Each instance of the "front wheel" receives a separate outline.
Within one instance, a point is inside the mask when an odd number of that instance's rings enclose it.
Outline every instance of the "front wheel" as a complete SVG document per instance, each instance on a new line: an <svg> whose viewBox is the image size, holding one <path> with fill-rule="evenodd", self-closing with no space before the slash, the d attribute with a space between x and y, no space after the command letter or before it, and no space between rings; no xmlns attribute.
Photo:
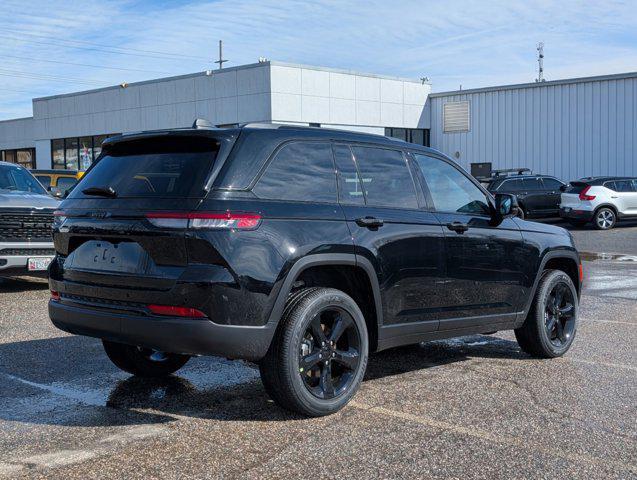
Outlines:
<svg viewBox="0 0 637 480"><path fill-rule="evenodd" d="M368 355L368 337L364 317L356 302L342 291L329 288L309 288L295 294L289 299L276 335L266 356L260 363L260 374L266 390L277 404L284 408L309 416L321 416L334 413L346 405L359 388L366 368Z"/></svg>
<svg viewBox="0 0 637 480"><path fill-rule="evenodd" d="M547 270L542 274L531 308L523 325L514 332L521 349L530 355L542 358L552 358L562 356L571 346L575 336L578 322L578 298L576 289L570 277L564 272L560 270Z"/></svg>
<svg viewBox="0 0 637 480"><path fill-rule="evenodd" d="M104 349L108 357L117 367L126 372L141 377L161 377L169 375L177 371L188 361L190 357L186 355L162 352L150 349L103 340Z"/></svg>
<svg viewBox="0 0 637 480"><path fill-rule="evenodd" d="M611 208L603 207L598 210L595 214L594 222L595 226L598 230L607 230L611 229L615 226L616 220L616 216L615 212Z"/></svg>

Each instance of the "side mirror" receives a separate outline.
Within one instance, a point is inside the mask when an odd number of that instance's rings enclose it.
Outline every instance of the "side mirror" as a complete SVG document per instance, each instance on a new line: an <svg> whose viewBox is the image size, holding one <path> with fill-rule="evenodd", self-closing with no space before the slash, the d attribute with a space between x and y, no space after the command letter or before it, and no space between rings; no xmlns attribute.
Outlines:
<svg viewBox="0 0 637 480"><path fill-rule="evenodd" d="M52 187L48 187L49 193L56 198L62 198L63 194L63 193L58 187L54 187L50 186Z"/></svg>
<svg viewBox="0 0 637 480"><path fill-rule="evenodd" d="M566 185L561 185L559 188L559 189L561 192L565 192L568 186Z"/></svg>
<svg viewBox="0 0 637 480"><path fill-rule="evenodd" d="M519 211L519 208L516 196L514 195L503 193L495 193L495 204L492 213L492 219L493 223L498 224L502 222L506 218L517 216Z"/></svg>

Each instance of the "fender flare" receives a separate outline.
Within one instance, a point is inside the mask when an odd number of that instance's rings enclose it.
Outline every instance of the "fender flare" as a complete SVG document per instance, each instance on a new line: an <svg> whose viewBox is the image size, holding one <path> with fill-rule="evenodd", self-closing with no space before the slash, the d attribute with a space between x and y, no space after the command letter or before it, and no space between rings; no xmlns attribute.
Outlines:
<svg viewBox="0 0 637 480"><path fill-rule="evenodd" d="M371 263L368 259L353 254L330 253L332 254L312 254L301 258L294 263L286 275L282 285L278 293L273 307L268 320L268 324L276 326L280 320L289 294L292 288L293 283L303 271L309 268L317 266L338 266L338 265L359 267L364 270L370 282L376 310L376 328L379 329L382 324L382 303L379 285L375 270Z"/></svg>
<svg viewBox="0 0 637 480"><path fill-rule="evenodd" d="M560 258L571 260L578 266L581 263L579 255L575 250L551 250L544 254L540 262L530 294L527 299L524 310L518 316L516 323L518 327L523 323L527 316L535 296L540 279L549 260ZM581 295L581 285L575 285L579 295Z"/></svg>

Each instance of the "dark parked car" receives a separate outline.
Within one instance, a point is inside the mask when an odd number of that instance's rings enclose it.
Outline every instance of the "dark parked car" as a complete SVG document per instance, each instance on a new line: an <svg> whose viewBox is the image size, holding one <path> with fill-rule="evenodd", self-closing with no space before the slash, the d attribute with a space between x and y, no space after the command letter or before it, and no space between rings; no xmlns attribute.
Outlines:
<svg viewBox="0 0 637 480"><path fill-rule="evenodd" d="M345 405L359 388L370 352L428 340L513 329L523 350L538 357L557 357L568 351L576 332L581 279L580 258L566 229L515 219L515 199L507 194L492 196L452 161L435 150L380 136L305 127L252 125L227 129L208 128L201 122L192 128L125 135L108 139L99 158L61 206L53 229L57 256L50 269L49 315L56 326L68 332L101 338L108 357L121 369L139 376L163 376L177 371L193 355L215 355L257 361L266 390L279 405L311 416L330 414Z"/></svg>
<svg viewBox="0 0 637 480"><path fill-rule="evenodd" d="M558 217L561 193L561 188L566 185L562 182L554 177L543 175L510 175L512 176L496 177L489 182L487 189L493 193L508 193L516 196L519 207L519 216L522 218L539 218Z"/></svg>

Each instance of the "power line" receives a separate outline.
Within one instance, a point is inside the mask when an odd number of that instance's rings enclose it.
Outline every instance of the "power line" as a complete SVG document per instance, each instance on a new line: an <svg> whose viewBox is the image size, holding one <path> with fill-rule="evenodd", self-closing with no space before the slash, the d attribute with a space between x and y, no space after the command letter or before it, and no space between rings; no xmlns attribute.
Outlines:
<svg viewBox="0 0 637 480"><path fill-rule="evenodd" d="M33 72L27 72L16 70L0 69L0 75L10 77L52 81L63 81L67 83L73 83L96 86L104 86L104 82L89 80L81 80L73 78L46 74L41 74Z"/></svg>
<svg viewBox="0 0 637 480"><path fill-rule="evenodd" d="M76 40L71 40L59 39L44 41L20 38L15 36L0 34L0 37L32 44L54 45L66 48L71 48L92 51L101 51L107 53L126 55L158 59L187 61L188 60L199 60L208 61L208 58L175 53L154 51L150 50L143 50L126 47L117 47ZM33 34L21 31L21 35L25 35L47 39L51 39L52 37L44 35ZM91 46L68 45L68 43L77 43ZM4 28L2 30L10 30Z"/></svg>
<svg viewBox="0 0 637 480"><path fill-rule="evenodd" d="M13 58L21 60L25 60L69 65L76 66L114 70L149 73L165 74L169 75L171 72L142 69L127 68L121 67L114 67L102 65L96 65L80 63L68 62L57 60L44 59L5 54L0 54L0 57L9 58Z"/></svg>
<svg viewBox="0 0 637 480"><path fill-rule="evenodd" d="M118 47L110 45L102 44L81 40L60 39L49 35L38 34L24 31L23 30L15 29L2 25L2 31L10 31L18 34L50 39L52 38L56 40L71 43L76 43L98 47L113 49L126 50L134 52L155 54L159 55L172 56L179 58L188 58L196 60L208 60L207 57L187 55L177 53L161 51L138 49L130 47Z"/></svg>

